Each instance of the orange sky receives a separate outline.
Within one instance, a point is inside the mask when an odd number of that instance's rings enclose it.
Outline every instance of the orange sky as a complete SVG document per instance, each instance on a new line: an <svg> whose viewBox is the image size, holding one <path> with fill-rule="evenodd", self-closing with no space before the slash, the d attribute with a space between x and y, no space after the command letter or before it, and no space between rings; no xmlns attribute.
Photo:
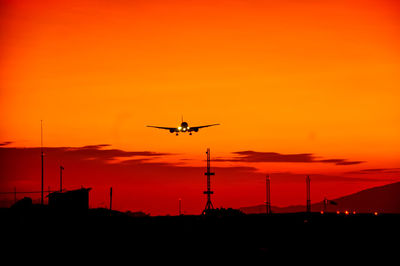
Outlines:
<svg viewBox="0 0 400 266"><path fill-rule="evenodd" d="M40 119L44 120L45 145L52 147L77 147L107 143L118 149L162 152L180 154L174 158L159 158L160 161L190 159L189 165L203 165L205 147L211 147L214 156L227 157L233 152L247 150L288 154L310 153L325 159L341 158L364 163L351 165L288 163L234 163L243 166L250 165L264 171L289 171L299 173L340 173L367 168L394 168L400 166L400 7L396 1L191 1L13 1L1 0L0 21L0 141L12 141L16 147L32 147L40 145ZM146 128L145 125L177 126L182 115L191 126L207 123L221 123L221 126L201 130L192 136L185 135L177 137L161 130ZM233 162L218 162L219 166L231 166Z"/></svg>

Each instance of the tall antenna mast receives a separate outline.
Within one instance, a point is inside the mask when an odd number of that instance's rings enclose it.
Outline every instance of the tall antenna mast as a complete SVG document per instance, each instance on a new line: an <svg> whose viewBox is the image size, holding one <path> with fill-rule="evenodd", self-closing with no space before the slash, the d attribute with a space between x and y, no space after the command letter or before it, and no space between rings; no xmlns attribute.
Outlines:
<svg viewBox="0 0 400 266"><path fill-rule="evenodd" d="M207 155L207 171L205 174L207 177L207 191L202 192L207 195L207 201L203 214L206 214L207 212L208 211L214 209L214 208L211 201L211 194L213 194L213 191L211 191L210 177L211 175L215 175L215 173L210 172L210 149L208 148L206 153Z"/></svg>
<svg viewBox="0 0 400 266"><path fill-rule="evenodd" d="M42 119L41 121L41 203L43 206L44 202L43 198L44 186L44 161L43 144L43 132Z"/></svg>

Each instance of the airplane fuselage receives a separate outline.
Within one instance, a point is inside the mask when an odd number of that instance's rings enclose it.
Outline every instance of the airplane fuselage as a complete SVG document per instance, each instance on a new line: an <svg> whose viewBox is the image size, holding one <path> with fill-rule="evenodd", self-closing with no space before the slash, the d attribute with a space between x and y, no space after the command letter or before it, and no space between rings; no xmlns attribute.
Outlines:
<svg viewBox="0 0 400 266"><path fill-rule="evenodd" d="M180 126L176 129L178 129L178 132L185 132L189 131L190 127L189 127L187 122L182 122Z"/></svg>
<svg viewBox="0 0 400 266"><path fill-rule="evenodd" d="M189 127L188 123L183 121L182 121L179 127L167 127L153 126L149 125L146 127L151 127L160 129L169 130L171 134L172 133L176 133L177 136L179 132L189 132L189 135L192 135L192 132L198 132L200 128L202 128L219 125L220 124L213 124L198 126Z"/></svg>

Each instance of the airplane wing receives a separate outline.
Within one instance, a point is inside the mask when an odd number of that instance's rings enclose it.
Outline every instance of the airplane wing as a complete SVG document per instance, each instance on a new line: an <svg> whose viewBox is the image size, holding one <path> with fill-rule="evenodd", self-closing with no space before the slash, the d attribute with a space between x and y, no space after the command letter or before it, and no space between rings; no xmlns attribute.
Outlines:
<svg viewBox="0 0 400 266"><path fill-rule="evenodd" d="M209 125L199 126L195 127L191 127L190 126L189 131L198 131L198 129L208 127L219 125L221 124L211 124Z"/></svg>
<svg viewBox="0 0 400 266"><path fill-rule="evenodd" d="M178 129L170 127L166 127L152 126L148 125L147 127L158 128L159 129L163 129L171 131L175 131Z"/></svg>

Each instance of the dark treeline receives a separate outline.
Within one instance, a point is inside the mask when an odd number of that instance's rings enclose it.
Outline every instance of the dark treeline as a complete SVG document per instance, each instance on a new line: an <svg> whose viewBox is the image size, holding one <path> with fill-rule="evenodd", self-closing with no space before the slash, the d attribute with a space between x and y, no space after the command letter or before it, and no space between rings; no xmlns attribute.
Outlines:
<svg viewBox="0 0 400 266"><path fill-rule="evenodd" d="M215 211L209 215L195 216L163 216L153 217L145 215L135 215L102 209L90 209L85 213L61 213L39 205L33 205L29 208L19 208L1 209L0 213L3 242L8 243L7 248L9 252L23 253L30 252L44 252L49 255L65 256L66 252L71 256L97 254L93 259L98 259L104 256L119 258L128 257L154 258L162 255L170 258L192 256L197 257L206 254L227 258L244 258L260 260L292 254L299 256L322 254L341 255L352 254L358 256L368 254L397 254L396 245L399 235L400 215L380 214L376 215L370 214L345 215L312 213L270 214L245 215L237 210Z"/></svg>

